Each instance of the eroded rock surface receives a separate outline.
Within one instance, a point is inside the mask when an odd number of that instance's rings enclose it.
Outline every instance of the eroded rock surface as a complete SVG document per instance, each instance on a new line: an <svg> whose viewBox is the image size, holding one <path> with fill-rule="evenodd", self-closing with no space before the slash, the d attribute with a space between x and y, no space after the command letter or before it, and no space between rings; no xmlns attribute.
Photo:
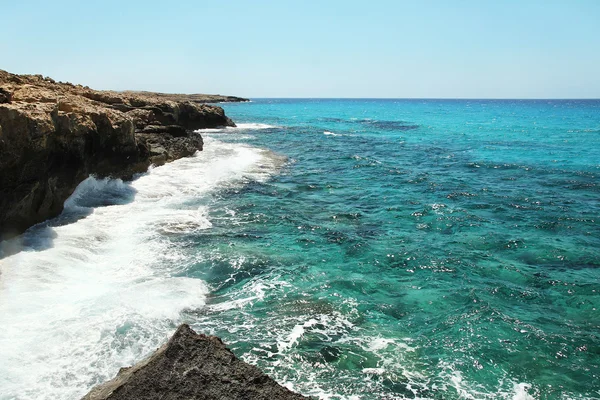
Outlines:
<svg viewBox="0 0 600 400"><path fill-rule="evenodd" d="M234 125L220 107L200 103L201 95L170 95L145 92L124 92L98 91L79 85L60 83L40 75L16 75L0 70L0 240L21 233L30 226L57 215L62 211L64 202L80 182L92 174L102 177L108 176L129 179L136 173L143 172L153 163L158 165L193 154L203 147L201 135L191 132L197 129ZM238 99L219 96L205 96L207 101L231 101Z"/></svg>
<svg viewBox="0 0 600 400"><path fill-rule="evenodd" d="M229 102L245 102L249 101L248 99L232 96L211 95L201 94L177 94L161 93L138 91L127 91L123 93L138 96L149 96L161 98L164 100L179 101L188 101L196 103L206 103Z"/></svg>
<svg viewBox="0 0 600 400"><path fill-rule="evenodd" d="M168 342L147 359L132 367L122 369L114 379L95 388L82 399L85 400L205 400L245 399L268 400L298 400L306 398L283 387L255 367L240 360L226 347L218 337L197 334L187 325L182 325Z"/></svg>

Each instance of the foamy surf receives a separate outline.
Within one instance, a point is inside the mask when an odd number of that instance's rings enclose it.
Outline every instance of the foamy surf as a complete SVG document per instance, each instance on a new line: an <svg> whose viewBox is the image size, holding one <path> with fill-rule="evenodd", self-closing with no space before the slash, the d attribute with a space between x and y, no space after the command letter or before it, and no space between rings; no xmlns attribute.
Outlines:
<svg viewBox="0 0 600 400"><path fill-rule="evenodd" d="M274 129L279 127L277 126L261 123L237 123L235 127L228 127L210 128L197 130L196 132L201 133L208 133L235 132L250 131L259 130Z"/></svg>
<svg viewBox="0 0 600 400"><path fill-rule="evenodd" d="M114 376L118 370L139 360L159 346L184 319L182 311L203 309L209 289L203 281L176 275L189 257L170 237L211 228L206 206L198 205L198 201L217 190L239 186L250 180L263 181L277 170L282 160L270 152L236 143L230 144L206 137L205 151L152 170L133 182L87 178L66 202L64 214L48 224L35 227L11 242L13 247L21 245L22 251L0 260L0 348L0 399L78 399L94 385Z"/></svg>

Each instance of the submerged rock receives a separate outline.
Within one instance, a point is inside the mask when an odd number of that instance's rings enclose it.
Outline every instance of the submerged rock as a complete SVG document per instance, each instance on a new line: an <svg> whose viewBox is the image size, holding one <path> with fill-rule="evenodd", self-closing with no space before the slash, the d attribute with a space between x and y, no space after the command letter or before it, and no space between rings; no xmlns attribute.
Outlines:
<svg viewBox="0 0 600 400"><path fill-rule="evenodd" d="M64 202L72 193L79 183L92 174L102 177L130 179L135 173L146 171L151 163L161 164L193 154L202 148L202 138L192 130L222 126L235 126L220 107L200 103L203 95L168 95L145 92L126 92L96 91L83 86L57 82L39 75L16 75L0 70L0 240L20 233L32 225L60 214ZM221 96L205 96L205 100L218 101L237 100Z"/></svg>
<svg viewBox="0 0 600 400"><path fill-rule="evenodd" d="M147 359L129 368L123 368L114 379L94 388L82 400L136 400L140 399L151 400L254 399L261 400L306 399L306 397L294 393L280 385L257 368L238 359L223 343L218 337L197 334L187 325L181 325L170 340Z"/></svg>

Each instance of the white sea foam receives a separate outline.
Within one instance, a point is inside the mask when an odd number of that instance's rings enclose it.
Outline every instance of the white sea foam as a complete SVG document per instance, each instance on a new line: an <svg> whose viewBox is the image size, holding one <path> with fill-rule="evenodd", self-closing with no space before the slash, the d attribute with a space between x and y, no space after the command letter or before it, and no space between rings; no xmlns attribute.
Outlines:
<svg viewBox="0 0 600 400"><path fill-rule="evenodd" d="M296 344L300 338L305 332L306 328L309 328L317 324L319 322L314 318L302 324L295 325L288 337L286 341L281 341L277 342L278 350L280 353L290 348Z"/></svg>
<svg viewBox="0 0 600 400"><path fill-rule="evenodd" d="M259 343L253 350L242 355L245 361L255 364L260 364L264 371L289 388L322 400L351 400L363 398L360 394L351 395L342 393L380 393L381 382L405 379L415 383L414 393L423 388L423 383L427 379L416 371L415 364L419 363L416 348L409 346L410 339L389 338L378 335L368 335L366 331L356 326L351 321L355 315L358 304L353 298L343 302L349 309L347 314L329 308L325 303L286 303L286 294L290 285L275 271L269 274L258 276L230 294L231 298L228 302L210 305L210 310L222 312L234 308L248 309L253 307L254 302L264 299L280 298L285 309L292 307L295 311L289 315L283 313L277 317L277 324L267 331L256 329L258 325L266 323L263 319L249 312L240 311L244 317L224 327L220 324L218 329L225 329L237 337L250 337ZM376 360L372 368L363 368L364 377L353 381L346 380L344 368L339 370L326 363L305 360L302 350L316 343L330 348L334 353L338 348L341 362L350 357L366 360L365 355L371 360ZM209 314L197 322L204 332L210 332L218 322ZM296 306L305 305L310 314L298 313ZM324 377L333 381L340 377L338 385L324 384ZM386 392L381 398L397 399ZM264 365L264 355L272 361ZM345 387L343 391L338 388L348 384L353 388ZM347 350L357 346L362 350Z"/></svg>
<svg viewBox="0 0 600 400"><path fill-rule="evenodd" d="M512 399L513 400L534 400L534 397L527 392L531 389L531 385L526 383L515 383L513 388L514 392Z"/></svg>
<svg viewBox="0 0 600 400"><path fill-rule="evenodd" d="M236 127L224 127L214 128L200 129L195 132L202 133L212 133L233 132L237 132L259 130L279 128L276 126L267 124L259 123L238 123Z"/></svg>
<svg viewBox="0 0 600 400"><path fill-rule="evenodd" d="M458 393L460 398L469 399L487 399L524 400L534 400L538 395L530 383L519 383L508 377L504 377L498 381L497 386L492 390L484 388L481 384L477 384L469 381L463 377L462 373L451 363L445 362L439 362L440 372L439 376L445 382L440 386L444 390L448 390L450 386Z"/></svg>
<svg viewBox="0 0 600 400"><path fill-rule="evenodd" d="M170 238L174 235L193 233L211 227L206 207L190 205L215 190L242 185L245 181L267 179L281 161L270 152L236 143L224 143L209 137L205 141L205 151L152 170L131 183L90 178L84 181L66 203L64 213L48 226L36 226L11 243L12 247L23 246L22 251L0 260L0 399L78 399L93 385L114 376L120 367L132 364L159 346L183 319L182 311L204 307L208 289L203 281L176 275L188 256Z"/></svg>
<svg viewBox="0 0 600 400"><path fill-rule="evenodd" d="M253 130L268 129L277 128L277 126L269 125L270 124L254 123L240 123L233 129L244 130Z"/></svg>
<svg viewBox="0 0 600 400"><path fill-rule="evenodd" d="M333 136L340 136L340 135L333 132L328 131L324 131L323 133L324 135Z"/></svg>

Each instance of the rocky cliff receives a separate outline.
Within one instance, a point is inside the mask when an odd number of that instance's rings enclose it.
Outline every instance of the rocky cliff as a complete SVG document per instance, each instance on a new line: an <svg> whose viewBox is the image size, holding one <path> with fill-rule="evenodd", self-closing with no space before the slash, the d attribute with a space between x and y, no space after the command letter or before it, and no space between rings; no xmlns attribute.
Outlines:
<svg viewBox="0 0 600 400"><path fill-rule="evenodd" d="M85 400L185 400L253 399L260 400L300 400L306 398L281 386L257 368L237 359L218 337L212 336L198 335L187 325L181 325L170 340L147 359L132 367L122 369L114 379L95 388L82 399Z"/></svg>
<svg viewBox="0 0 600 400"><path fill-rule="evenodd" d="M203 147L201 135L191 132L196 129L234 125L220 107L201 103L223 101L241 101L246 99L220 96L190 95L169 95L160 93L99 91L78 85L57 82L41 75L16 75L0 70L0 240L21 233L30 226L57 215L62 211L64 202L80 182L91 174L101 177L109 176L128 179L136 173L145 171L151 164L160 164L193 154Z"/></svg>

